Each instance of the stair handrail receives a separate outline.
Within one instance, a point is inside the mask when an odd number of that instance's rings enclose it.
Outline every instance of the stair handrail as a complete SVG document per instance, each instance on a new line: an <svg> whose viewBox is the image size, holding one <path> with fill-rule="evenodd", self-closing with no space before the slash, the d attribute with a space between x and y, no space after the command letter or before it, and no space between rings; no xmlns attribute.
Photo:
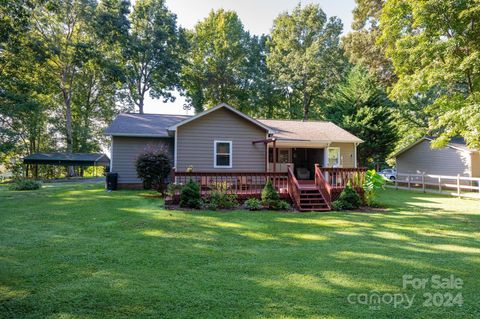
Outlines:
<svg viewBox="0 0 480 319"><path fill-rule="evenodd" d="M295 205L299 210L300 208L300 187L298 181L295 176L291 167L291 165L287 164L288 178L288 192Z"/></svg>
<svg viewBox="0 0 480 319"><path fill-rule="evenodd" d="M331 208L331 186L325 179L321 171L319 164L315 164L315 184L317 188L320 192L324 198L325 202L329 208L330 210Z"/></svg>

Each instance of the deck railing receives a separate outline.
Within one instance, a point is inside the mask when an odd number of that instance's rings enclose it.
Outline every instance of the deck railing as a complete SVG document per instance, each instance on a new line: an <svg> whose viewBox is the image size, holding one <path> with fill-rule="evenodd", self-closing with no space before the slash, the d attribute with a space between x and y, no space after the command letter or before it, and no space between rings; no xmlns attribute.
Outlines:
<svg viewBox="0 0 480 319"><path fill-rule="evenodd" d="M322 168L321 170L324 174L325 180L331 187L336 188L343 188L350 182L351 186L356 187L362 187L365 179L365 173L367 169L365 168Z"/></svg>
<svg viewBox="0 0 480 319"><path fill-rule="evenodd" d="M325 201L329 208L331 208L331 187L329 183L326 180L319 166L319 164L315 164L315 184L324 198Z"/></svg>
<svg viewBox="0 0 480 319"><path fill-rule="evenodd" d="M294 203L294 204L298 209L300 206L300 187L298 182L293 172L292 168L289 164L287 167L288 177L288 194L289 192L290 197Z"/></svg>
<svg viewBox="0 0 480 319"><path fill-rule="evenodd" d="M172 176L172 180L177 184L184 185L191 179L200 185L202 196L216 188L220 188L228 194L236 194L239 198L260 197L263 188L268 180L271 180L275 188L279 193L281 197L286 198L290 197L296 206L300 207L301 186L294 174L292 167L288 166L287 172L177 172L173 169ZM320 168L317 163L315 166L315 185L322 194L329 207L332 201L337 197L348 182L359 191L364 183L366 169L362 168ZM173 195L174 197L180 195L180 191L178 188Z"/></svg>
<svg viewBox="0 0 480 319"><path fill-rule="evenodd" d="M190 179L199 184L202 192L207 192L219 186L226 191L227 194L236 194L241 197L257 196L260 195L263 188L268 180L271 180L276 190L282 195L287 194L288 181L288 172L202 172L177 172L173 171L173 179L176 184L186 184Z"/></svg>

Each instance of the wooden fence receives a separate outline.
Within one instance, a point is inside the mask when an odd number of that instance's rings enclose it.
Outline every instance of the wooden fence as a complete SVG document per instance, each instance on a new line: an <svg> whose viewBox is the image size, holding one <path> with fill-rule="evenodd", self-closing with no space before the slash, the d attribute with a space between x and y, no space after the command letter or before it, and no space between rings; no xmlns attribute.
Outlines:
<svg viewBox="0 0 480 319"><path fill-rule="evenodd" d="M473 197L480 198L480 178L476 177L449 176L425 174L408 174L398 173L395 182L395 186L389 186L398 189L418 190L417 191L441 193L456 196Z"/></svg>

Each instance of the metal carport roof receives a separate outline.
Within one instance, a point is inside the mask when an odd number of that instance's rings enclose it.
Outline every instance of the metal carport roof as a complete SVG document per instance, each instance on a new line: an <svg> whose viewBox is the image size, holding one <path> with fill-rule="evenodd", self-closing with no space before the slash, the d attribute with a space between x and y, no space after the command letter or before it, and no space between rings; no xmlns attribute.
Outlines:
<svg viewBox="0 0 480 319"><path fill-rule="evenodd" d="M110 165L110 161L109 157L104 154L100 153L58 153L39 153L33 154L28 156L23 159L24 164L38 164L55 165L59 165L86 166L106 166Z"/></svg>

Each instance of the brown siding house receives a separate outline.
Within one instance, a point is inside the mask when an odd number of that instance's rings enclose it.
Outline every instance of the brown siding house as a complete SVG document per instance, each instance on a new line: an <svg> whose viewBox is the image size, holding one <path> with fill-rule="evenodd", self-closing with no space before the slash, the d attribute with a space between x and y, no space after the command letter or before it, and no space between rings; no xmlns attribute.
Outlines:
<svg viewBox="0 0 480 319"><path fill-rule="evenodd" d="M128 188L142 187L142 185L136 174L135 161L139 154L149 148L166 145L173 165L178 172L185 172L190 166L196 172L256 172L281 171L285 172L287 165L302 173L299 178L312 178L315 164L325 167L353 168L357 166L357 145L363 141L332 123L324 121L295 121L254 119L226 104L221 104L194 116L151 114L120 114L104 132L111 137L111 171L119 174L119 187ZM276 165L272 164L273 150L275 150Z"/></svg>
<svg viewBox="0 0 480 319"><path fill-rule="evenodd" d="M110 168L112 172L118 173L118 183L126 187L133 188L142 187L142 181L137 176L135 165L137 157L142 153L149 149L156 149L166 147L172 155L174 151L173 138L157 137L159 138L151 137L138 137L112 136L111 159L111 164ZM173 156L171 157L171 163L173 167Z"/></svg>
<svg viewBox="0 0 480 319"><path fill-rule="evenodd" d="M214 112L210 113L194 121L189 122L177 128L176 132L177 148L177 161L175 166L178 171L185 171L190 165L194 170L207 172L218 171L265 171L265 144L253 144L252 141L265 139L267 135L267 131L259 126L224 108ZM215 141L226 141L231 142L232 148L232 165L228 168L215 168L214 161L214 145Z"/></svg>

